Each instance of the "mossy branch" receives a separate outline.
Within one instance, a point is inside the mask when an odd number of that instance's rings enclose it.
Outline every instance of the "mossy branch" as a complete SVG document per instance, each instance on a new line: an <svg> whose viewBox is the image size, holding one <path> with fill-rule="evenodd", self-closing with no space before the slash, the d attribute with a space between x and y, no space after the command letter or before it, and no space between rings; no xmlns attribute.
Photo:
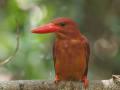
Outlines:
<svg viewBox="0 0 120 90"><path fill-rule="evenodd" d="M120 90L120 75L113 75L113 76L111 79L107 80L91 80L89 81L89 85L86 89L84 88L84 84L82 82L68 81L62 81L58 84L56 84L52 81L48 81L34 80L24 80L8 81L0 81L0 90L116 90Z"/></svg>

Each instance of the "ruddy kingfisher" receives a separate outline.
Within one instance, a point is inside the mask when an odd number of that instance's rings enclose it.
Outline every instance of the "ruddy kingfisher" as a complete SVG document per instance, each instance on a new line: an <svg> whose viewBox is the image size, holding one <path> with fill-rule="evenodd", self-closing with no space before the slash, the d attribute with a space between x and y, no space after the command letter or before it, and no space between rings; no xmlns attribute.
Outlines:
<svg viewBox="0 0 120 90"><path fill-rule="evenodd" d="M84 82L85 87L88 86L87 74L88 70L88 63L89 59L90 51L88 40L82 33L81 35L80 28L79 30L78 26L72 19L64 17L60 17L62 18L57 18L55 19L49 24L35 28L36 29L31 30L32 33L40 34L51 33L55 33L56 35L56 40L53 47L54 66L56 75L55 82L56 83L57 83L61 80L67 80L67 81L71 80L75 81L79 81L79 80Z"/></svg>

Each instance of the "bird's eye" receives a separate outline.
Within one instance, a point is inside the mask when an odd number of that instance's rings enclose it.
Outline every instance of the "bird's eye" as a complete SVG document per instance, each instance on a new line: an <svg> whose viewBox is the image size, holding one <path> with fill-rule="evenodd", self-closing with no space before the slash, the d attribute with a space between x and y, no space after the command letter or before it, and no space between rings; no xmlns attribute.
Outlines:
<svg viewBox="0 0 120 90"><path fill-rule="evenodd" d="M65 23L60 23L60 26L65 26L67 24Z"/></svg>

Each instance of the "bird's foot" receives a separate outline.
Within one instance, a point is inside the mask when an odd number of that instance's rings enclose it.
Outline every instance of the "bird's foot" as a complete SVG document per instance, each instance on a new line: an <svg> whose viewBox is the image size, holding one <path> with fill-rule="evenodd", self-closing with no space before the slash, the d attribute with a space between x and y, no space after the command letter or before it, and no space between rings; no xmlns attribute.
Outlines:
<svg viewBox="0 0 120 90"><path fill-rule="evenodd" d="M88 81L86 76L84 76L83 79L84 84L85 88L88 86Z"/></svg>
<svg viewBox="0 0 120 90"><path fill-rule="evenodd" d="M58 75L56 75L56 77L54 81L56 84L60 81Z"/></svg>

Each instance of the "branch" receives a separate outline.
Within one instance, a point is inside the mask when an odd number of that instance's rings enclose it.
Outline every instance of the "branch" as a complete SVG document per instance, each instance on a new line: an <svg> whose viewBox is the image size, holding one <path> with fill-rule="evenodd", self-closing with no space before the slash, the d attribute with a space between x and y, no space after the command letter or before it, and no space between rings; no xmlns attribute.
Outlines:
<svg viewBox="0 0 120 90"><path fill-rule="evenodd" d="M106 80L97 80L89 81L89 86L85 89L83 83L79 82L71 81L62 81L58 84L56 84L52 81L48 81L32 80L24 80L8 81L0 81L0 90L116 90L120 90L120 75L113 75L112 79Z"/></svg>
<svg viewBox="0 0 120 90"><path fill-rule="evenodd" d="M12 55L5 60L1 62L0 63L0 67L6 64L12 60L16 55L16 54L19 49L19 33L18 22L16 18L16 30L17 28L16 37L16 42L17 40L16 44L16 48L13 54L14 55Z"/></svg>

